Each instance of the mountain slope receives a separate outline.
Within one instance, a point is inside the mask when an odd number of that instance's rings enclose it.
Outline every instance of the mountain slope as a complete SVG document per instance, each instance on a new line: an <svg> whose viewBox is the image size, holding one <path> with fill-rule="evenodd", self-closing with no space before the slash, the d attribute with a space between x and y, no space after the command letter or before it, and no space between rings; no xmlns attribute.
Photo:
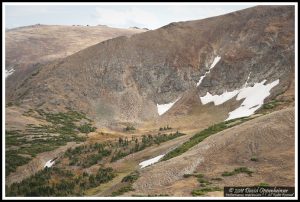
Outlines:
<svg viewBox="0 0 300 202"><path fill-rule="evenodd" d="M6 68L7 70L19 64L27 64L44 63L56 59L65 57L90 46L105 40L124 35L125 37L133 34L142 32L142 30L132 29L121 29L104 26L83 26L43 25L39 25L34 25L6 30Z"/></svg>
<svg viewBox="0 0 300 202"><path fill-rule="evenodd" d="M288 108L255 119L234 127L215 134L211 136L181 155L172 159L160 162L147 168L141 169L141 176L134 185L135 191L127 194L138 194L142 195L155 194L168 194L174 196L190 196L193 189L199 188L198 182L192 182L192 179L183 177L184 174L202 173L214 186L218 186L222 188L225 186L253 186L263 182L267 183L271 186L294 186L294 170L295 136L294 125L295 123L294 108ZM239 174L225 177L221 175L226 171L230 171L240 167L245 167L254 172L250 178L247 174ZM214 178L224 179L222 180L213 181Z"/></svg>
<svg viewBox="0 0 300 202"><path fill-rule="evenodd" d="M127 121L131 122L148 120L158 117L157 104L166 104L182 98L184 92L193 90L195 97L203 96L208 92L213 95L229 92L256 84L266 85L275 82L271 89L269 100L287 89L294 74L294 6L259 6L221 16L196 21L172 23L159 29L127 37L120 37L97 44L54 63L42 66L37 74L28 78L24 83L19 86L9 100L16 101L20 104L51 109L69 107L81 110L104 123ZM205 76L200 83L201 76ZM218 56L220 61L215 61Z"/></svg>
<svg viewBox="0 0 300 202"><path fill-rule="evenodd" d="M9 97L14 90L25 80L25 78L36 72L43 64L51 62L55 60L63 58L81 50L105 40L120 36L129 36L133 34L144 32L146 30L136 29L125 29L113 28L105 26L83 26L43 25L38 24L36 25L22 27L6 30L5 37L5 64L6 86L7 96Z"/></svg>
<svg viewBox="0 0 300 202"><path fill-rule="evenodd" d="M10 75L6 80L6 121L5 144L6 184L21 183L10 186L7 193L12 196L19 196L35 194L40 195L85 195L108 196L130 190L132 185L136 190L125 195L139 194L154 195L161 194L190 196L193 190L207 185L219 187L244 184L255 185L259 183L279 184L292 186L294 182L294 139L295 125L294 121L295 87L294 61L295 53L294 6L258 6L236 12L202 20L172 23L159 29L133 35L114 38L88 47L68 56L37 64L20 64L16 72L10 71ZM171 159L141 169L141 163L180 147L184 148ZM94 174L100 176L102 166L113 169L117 176L102 183L92 183ZM43 168L49 163L53 164L53 171L64 170L75 175L61 176ZM121 180L137 171L141 173L135 184ZM56 187L65 186L66 181L76 185L67 189L53 189L53 181ZM39 183L29 187L28 182L39 181L48 188L41 190ZM205 175L197 179L194 175L183 179L184 174L194 173ZM243 116L253 115L249 117L227 122L223 121ZM189 140L199 130L202 136ZM47 178L33 173L49 173ZM254 172L251 178L247 175L248 169ZM87 185L82 188L80 178ZM41 57L46 60L51 57L44 57L41 50ZM230 172L236 169L245 173ZM196 190L195 194L202 194L201 190ZM221 176L225 172L232 176Z"/></svg>

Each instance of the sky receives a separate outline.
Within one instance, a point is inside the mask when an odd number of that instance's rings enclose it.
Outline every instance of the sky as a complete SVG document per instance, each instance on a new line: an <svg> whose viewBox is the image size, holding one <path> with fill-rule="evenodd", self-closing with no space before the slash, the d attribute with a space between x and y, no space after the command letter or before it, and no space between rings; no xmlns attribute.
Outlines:
<svg viewBox="0 0 300 202"><path fill-rule="evenodd" d="M99 4L93 5L89 4L69 5L36 5L28 4L24 5L6 4L5 7L5 27L9 29L12 28L36 24L59 25L88 25L93 26L101 24L102 25L107 25L111 27L124 28L134 27L156 29L172 22L184 21L202 19L209 17L220 15L239 10L251 7L256 5L243 4L239 5L225 5L215 4L207 5L194 3L190 5L162 4L157 5L149 4L114 5L108 4Z"/></svg>

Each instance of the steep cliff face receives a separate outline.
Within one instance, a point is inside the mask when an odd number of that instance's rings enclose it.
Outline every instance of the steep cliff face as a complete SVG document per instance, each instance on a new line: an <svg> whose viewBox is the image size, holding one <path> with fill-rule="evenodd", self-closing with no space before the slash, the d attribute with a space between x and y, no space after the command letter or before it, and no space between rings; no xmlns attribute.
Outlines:
<svg viewBox="0 0 300 202"><path fill-rule="evenodd" d="M247 111L254 107L259 108L266 99L270 99L287 90L294 75L294 6L259 6L220 16L196 21L172 23L159 29L127 37L120 37L102 42L51 64L41 66L37 72L22 83L10 97L9 100L33 107L48 108L52 110L68 107L79 109L105 123L113 121L141 121L156 118L160 115L159 108L165 106L164 112L172 113L173 105L177 105L184 96L197 97L202 105L210 101L216 101L215 97L211 100L210 96L221 96L221 103L234 98L241 100L253 100L243 94L252 94L258 89L266 89L260 94L265 98L248 105Z"/></svg>

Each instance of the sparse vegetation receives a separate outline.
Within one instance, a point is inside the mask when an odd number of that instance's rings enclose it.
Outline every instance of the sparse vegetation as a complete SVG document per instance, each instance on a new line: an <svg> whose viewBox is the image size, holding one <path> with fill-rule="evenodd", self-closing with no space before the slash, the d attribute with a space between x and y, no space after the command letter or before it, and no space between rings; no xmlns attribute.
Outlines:
<svg viewBox="0 0 300 202"><path fill-rule="evenodd" d="M267 183L263 182L260 183L256 186L261 187L267 187L271 186Z"/></svg>
<svg viewBox="0 0 300 202"><path fill-rule="evenodd" d="M214 185L214 182L212 182L206 177L203 174L199 173L195 173L193 174L186 174L185 173L184 178L192 177L196 177L198 182L199 182L199 186L200 188L194 190L190 193L194 196L202 196L209 192L217 191L221 191L222 189L217 186ZM211 178L211 180L216 181L220 181L224 179L220 178Z"/></svg>
<svg viewBox="0 0 300 202"><path fill-rule="evenodd" d="M13 151L6 151L5 164L5 173L7 177L11 172L15 172L17 167L23 165L27 163L32 159L30 158L21 156L17 154Z"/></svg>
<svg viewBox="0 0 300 202"><path fill-rule="evenodd" d="M26 179L19 183L15 183L6 189L7 196L80 196L84 194L84 190L98 186L111 180L116 176L112 168L106 168L100 167L96 174L90 174L85 173L78 175L73 174L71 171L53 167L54 168L47 168Z"/></svg>
<svg viewBox="0 0 300 202"><path fill-rule="evenodd" d="M90 120L85 117L85 115L75 111L69 111L65 113L61 112L55 113L46 112L40 109L35 111L31 109L26 112L22 115L31 116L48 122L49 124L40 125L36 125L28 124L25 130L21 131L13 130L7 131L5 136L6 140L6 146L7 150L6 155L6 162L7 166L6 175L9 175L10 173L15 171L16 167L26 164L30 160L38 154L44 152L53 150L61 146L66 145L67 142L81 142L86 140L86 137L78 134L81 132L86 132L96 129L91 126ZM82 120L89 123L83 125L77 126ZM13 156L14 153L14 158L10 158ZM21 156L25 155L26 157Z"/></svg>
<svg viewBox="0 0 300 202"><path fill-rule="evenodd" d="M257 112L256 110L256 113L260 113L264 114L269 113L275 110L277 107L287 105L291 102L293 101L291 100L279 100L275 99L273 100L272 100L264 104L263 105Z"/></svg>
<svg viewBox="0 0 300 202"><path fill-rule="evenodd" d="M137 129L133 126L127 126L125 129L124 127L124 131L128 132L129 131L133 131Z"/></svg>
<svg viewBox="0 0 300 202"><path fill-rule="evenodd" d="M134 191L133 187L132 186L133 183L137 180L139 176L139 172L137 171L135 171L131 173L123 178L122 181L121 181L124 186L116 191L112 192L111 196L118 196L130 191Z"/></svg>
<svg viewBox="0 0 300 202"><path fill-rule="evenodd" d="M202 178L199 178L197 179L199 183L205 184L206 185L211 183L207 180Z"/></svg>
<svg viewBox="0 0 300 202"><path fill-rule="evenodd" d="M10 107L14 105L13 104L12 102L8 102L6 105L6 107Z"/></svg>
<svg viewBox="0 0 300 202"><path fill-rule="evenodd" d="M154 135L144 135L142 136L142 140L140 143L137 139L133 139L130 141L119 138L118 144L119 142L119 147L113 154L111 161L113 162L118 160L128 155L142 150L155 144L159 145L160 143L168 141L181 136L185 134L183 134L177 131L176 133L166 134L159 134L152 136Z"/></svg>
<svg viewBox="0 0 300 202"><path fill-rule="evenodd" d="M280 103L281 102L277 100L273 100L267 103L263 104L262 109L272 109L279 105Z"/></svg>
<svg viewBox="0 0 300 202"><path fill-rule="evenodd" d="M251 159L249 160L257 162L258 161L257 157L251 157Z"/></svg>
<svg viewBox="0 0 300 202"><path fill-rule="evenodd" d="M234 169L234 171L228 172L227 171L222 173L222 176L227 177L227 176L231 176L241 173L245 173L249 175L250 176L252 176L253 171L250 170L246 167L241 167Z"/></svg>
<svg viewBox="0 0 300 202"><path fill-rule="evenodd" d="M197 189L192 191L192 195L195 196L202 196L209 192L218 191L222 191L222 189L218 187L205 187L203 188Z"/></svg>
<svg viewBox="0 0 300 202"><path fill-rule="evenodd" d="M184 178L188 178L194 175L190 174L184 174L183 176Z"/></svg>
<svg viewBox="0 0 300 202"><path fill-rule="evenodd" d="M149 194L146 196L151 197L159 197L170 196L167 194Z"/></svg>
<svg viewBox="0 0 300 202"><path fill-rule="evenodd" d="M171 126L170 128L168 124L167 126L161 127L160 126L159 131L163 131L172 129Z"/></svg>
<svg viewBox="0 0 300 202"><path fill-rule="evenodd" d="M203 174L199 173L195 173L193 174L184 174L183 177L186 178L193 177L202 178L205 176Z"/></svg>
<svg viewBox="0 0 300 202"><path fill-rule="evenodd" d="M170 196L167 194L155 194L141 195L133 194L132 197L161 197Z"/></svg>
<svg viewBox="0 0 300 202"><path fill-rule="evenodd" d="M111 196L118 196L130 191L134 191L135 190L131 187L133 186L127 186L123 187L119 189L116 191L112 192Z"/></svg>
<svg viewBox="0 0 300 202"><path fill-rule="evenodd" d="M162 159L164 161L180 155L187 151L194 146L198 144L211 135L212 135L226 129L240 124L246 121L251 119L252 118L244 117L242 118L240 118L234 119L210 126L210 127L196 134L192 137L189 140L173 150L166 154Z"/></svg>
<svg viewBox="0 0 300 202"><path fill-rule="evenodd" d="M199 178L203 178L205 176L203 174L199 173L197 174L192 174L196 177Z"/></svg>
<svg viewBox="0 0 300 202"><path fill-rule="evenodd" d="M201 187L205 187L211 184L212 184L208 179L204 178L204 175L202 174L194 174L193 176L197 177L197 181L199 182Z"/></svg>
<svg viewBox="0 0 300 202"><path fill-rule="evenodd" d="M96 129L96 127L91 127L93 126L89 123L87 124L85 124L78 127L78 130L82 133L87 133L85 134L92 132L94 132Z"/></svg>
<svg viewBox="0 0 300 202"><path fill-rule="evenodd" d="M31 76L33 77L37 75L39 73L40 69L38 69L34 72L33 72Z"/></svg>
<svg viewBox="0 0 300 202"><path fill-rule="evenodd" d="M81 167L86 168L99 163L103 160L103 158L107 157L111 154L111 150L108 148L108 144L95 143L95 144L88 145L84 145L73 148L74 149L70 148L65 152L64 156L68 158L69 158L69 165L83 166Z"/></svg>
<svg viewBox="0 0 300 202"><path fill-rule="evenodd" d="M222 181L224 179L220 178L213 178L210 180L218 181Z"/></svg>
<svg viewBox="0 0 300 202"><path fill-rule="evenodd" d="M197 179L201 188L196 189L191 192L192 195L195 196L202 196L209 192L216 191L221 191L221 189L219 187L211 185L214 184L208 180L203 174L192 174L188 176L192 176L197 177ZM217 178L220 179L222 178Z"/></svg>
<svg viewBox="0 0 300 202"><path fill-rule="evenodd" d="M137 171L135 171L133 172L122 179L122 182L127 182L131 183L135 182L138 178L139 176L139 172Z"/></svg>
<svg viewBox="0 0 300 202"><path fill-rule="evenodd" d="M80 166L84 168L87 168L93 165L101 163L101 164L109 162L113 162L118 160L133 153L140 151L150 146L173 139L180 136L185 135L178 132L177 133L165 134L160 134L152 136L153 135L143 135L141 141L133 137L129 140L128 138L123 138L119 137L115 142L107 141L109 142L91 144L87 145L87 144L75 147L76 148L70 148L65 152L64 157L69 159L69 166Z"/></svg>

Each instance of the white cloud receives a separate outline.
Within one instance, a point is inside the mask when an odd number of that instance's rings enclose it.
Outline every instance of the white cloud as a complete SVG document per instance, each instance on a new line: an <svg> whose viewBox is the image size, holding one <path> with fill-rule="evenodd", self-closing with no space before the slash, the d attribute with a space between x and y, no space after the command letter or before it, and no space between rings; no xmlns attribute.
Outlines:
<svg viewBox="0 0 300 202"><path fill-rule="evenodd" d="M159 22L157 17L154 14L144 10L136 7L132 7L125 10L119 10L107 8L99 7L97 7L96 10L96 15L94 16L98 19L96 19L99 24L103 24L115 27L122 27L126 28L134 26L151 28L151 29L155 28L159 26Z"/></svg>
<svg viewBox="0 0 300 202"><path fill-rule="evenodd" d="M230 6L229 7L223 6L202 5L198 6L187 6L173 5L167 7L166 11L170 16L174 16L174 19L177 19L177 21L191 20L202 19L211 17L225 14L231 12L241 9L236 7Z"/></svg>

